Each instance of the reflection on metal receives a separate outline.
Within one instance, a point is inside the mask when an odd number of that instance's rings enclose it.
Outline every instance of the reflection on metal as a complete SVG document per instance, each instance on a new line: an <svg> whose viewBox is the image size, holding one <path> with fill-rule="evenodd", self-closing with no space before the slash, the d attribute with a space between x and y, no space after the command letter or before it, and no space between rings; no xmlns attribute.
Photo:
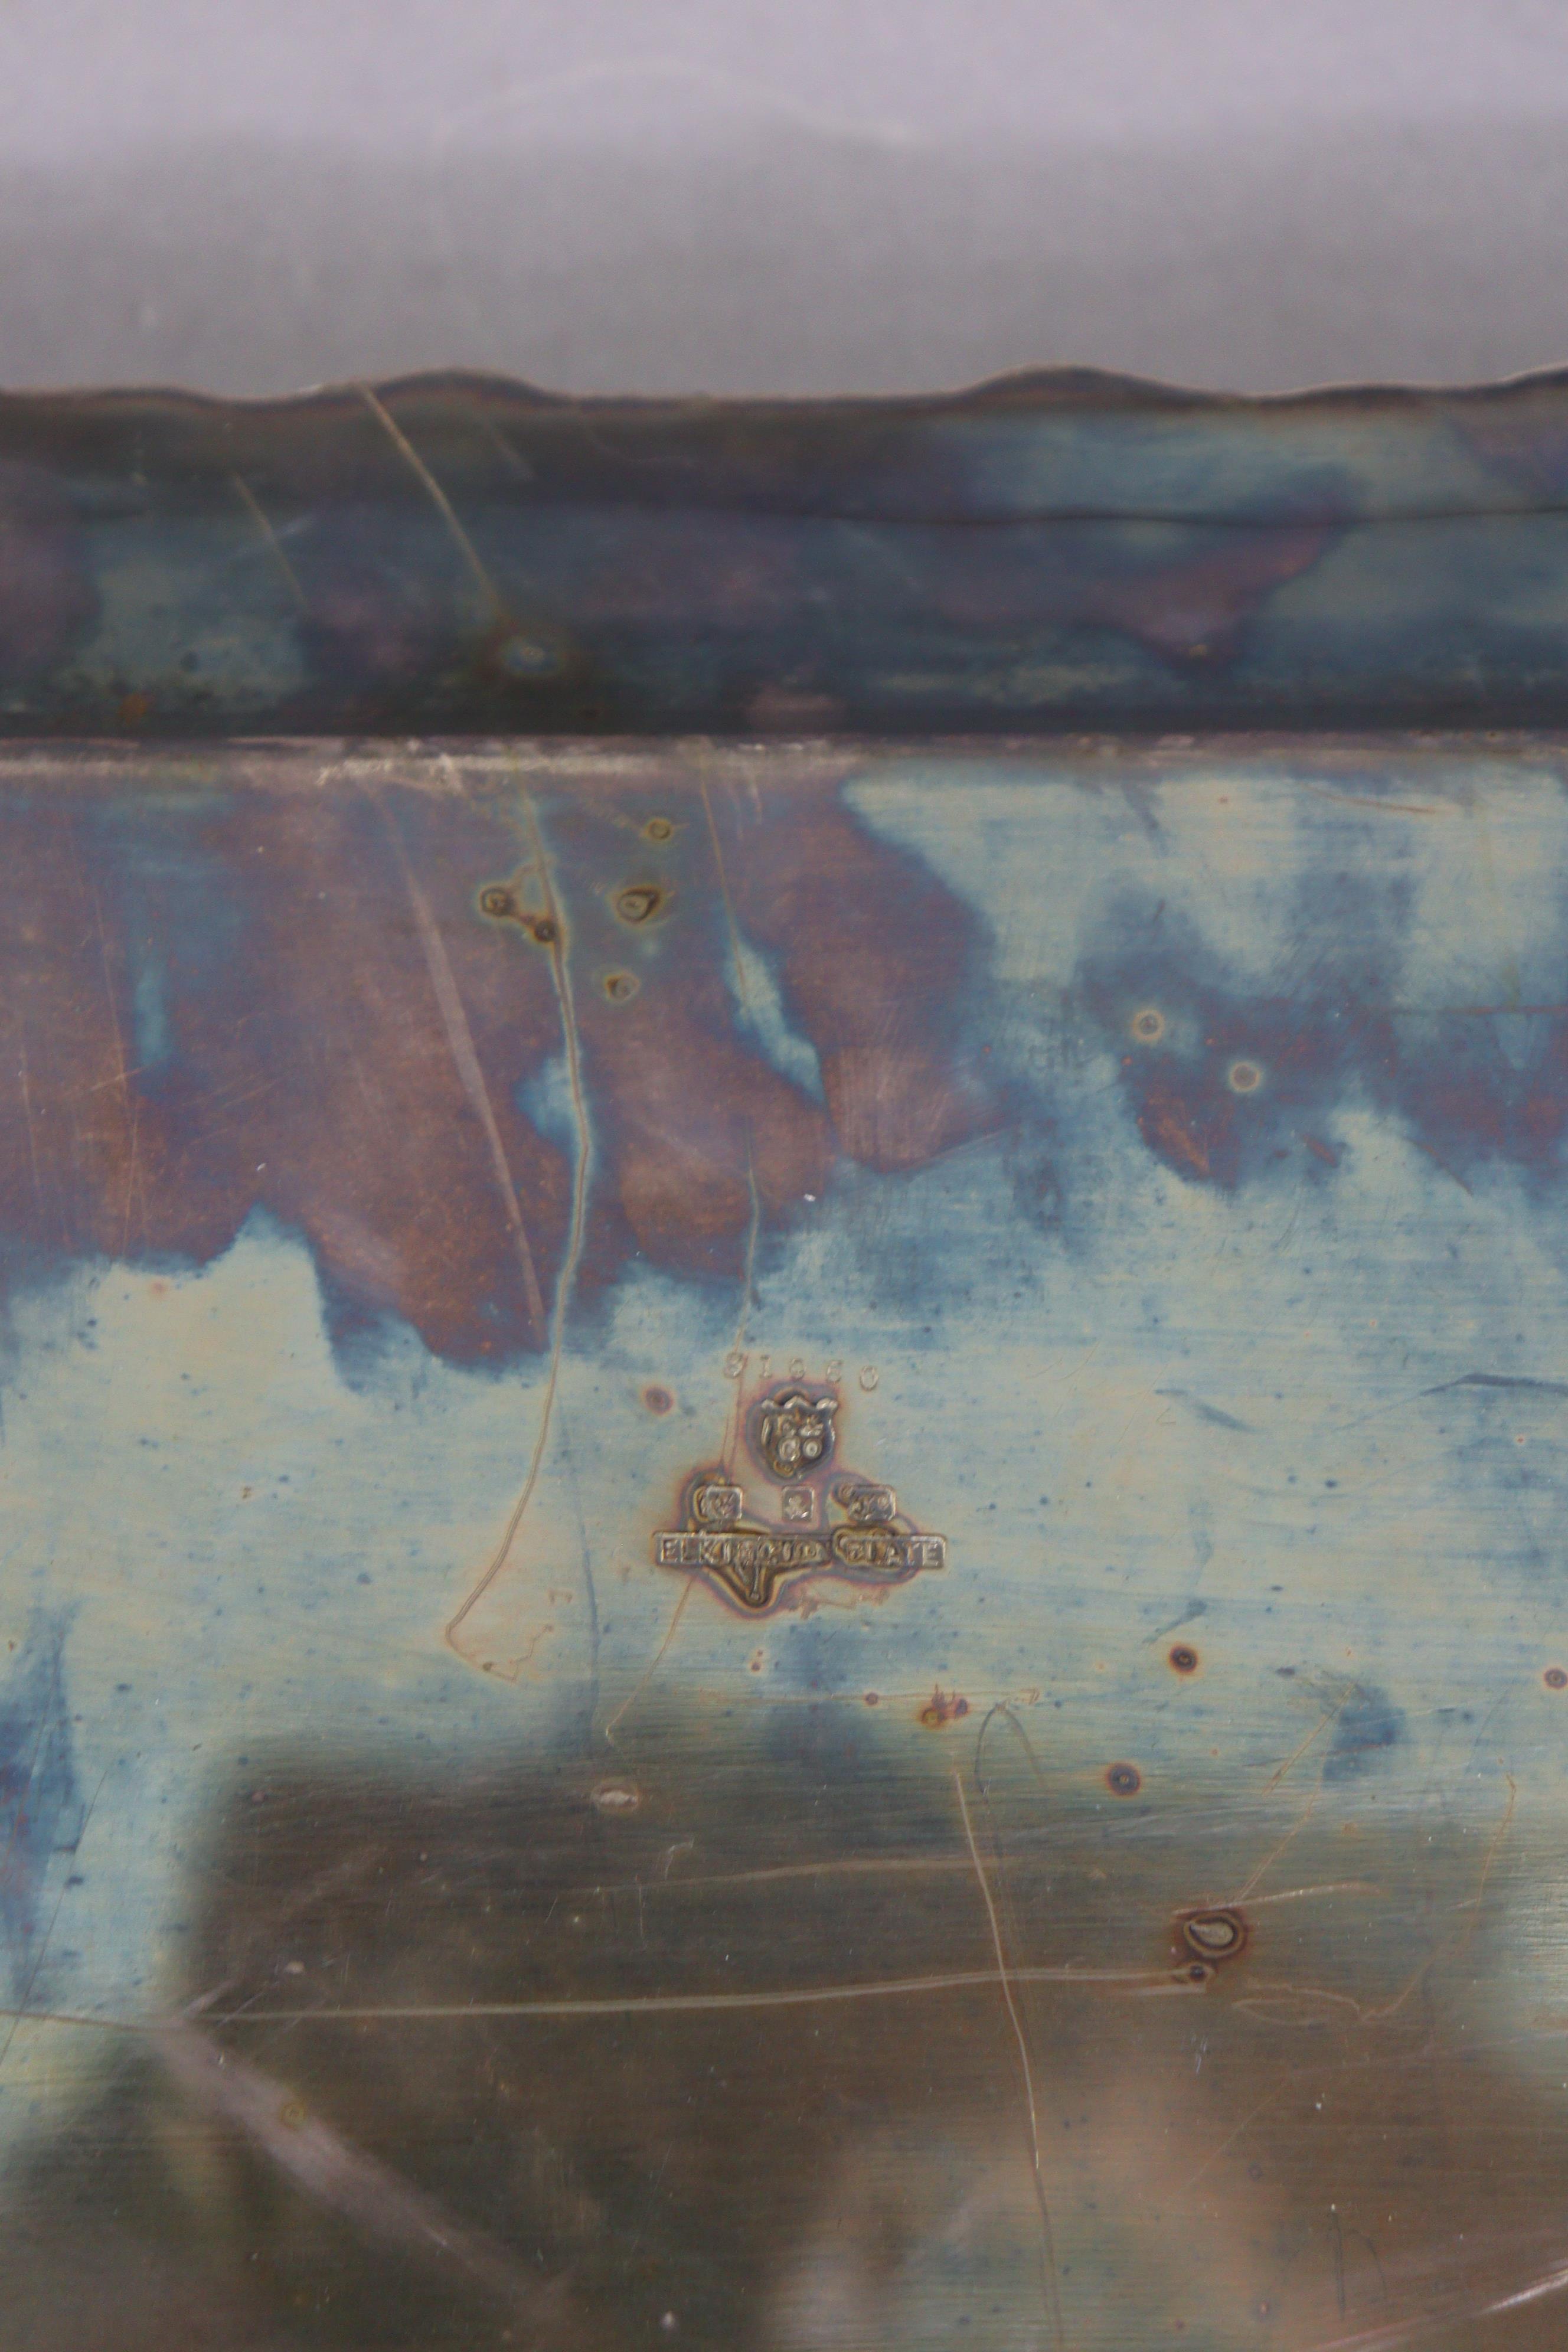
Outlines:
<svg viewBox="0 0 1568 2352"><path fill-rule="evenodd" d="M1560 388L1231 408L1057 381L908 412L588 411L480 384L314 399L294 411L0 402L0 605L1 726L217 726L212 740L14 742L0 758L0 2352L594 2352L644 2344L734 2352L1555 2352L1568 2326L1568 742L1505 719L1563 675ZM1204 734L1207 716L1318 714L1331 698L1486 709L1479 732ZM984 723L1089 705L1182 731L940 740L941 714L985 705ZM485 736L483 713L564 726L591 707L617 730L683 712L775 740ZM824 706L836 725L920 710L920 739L788 740ZM319 714L379 737L225 735ZM448 740L385 733L395 712L460 714Z"/></svg>

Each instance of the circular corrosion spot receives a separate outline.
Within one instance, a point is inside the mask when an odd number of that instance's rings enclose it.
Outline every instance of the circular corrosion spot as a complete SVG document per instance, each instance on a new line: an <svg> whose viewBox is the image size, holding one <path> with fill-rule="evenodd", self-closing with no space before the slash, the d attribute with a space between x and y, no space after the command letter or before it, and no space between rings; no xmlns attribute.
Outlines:
<svg viewBox="0 0 1568 2352"><path fill-rule="evenodd" d="M673 836L674 827L672 822L661 816L655 816L649 819L643 829L646 837L654 842L661 843L668 841Z"/></svg>
<svg viewBox="0 0 1568 2352"><path fill-rule="evenodd" d="M1247 1927L1240 1915L1233 1909L1223 1907L1192 1912L1180 1920L1181 1936L1188 1949L1207 1963L1216 1963L1234 1957L1241 1951L1247 1941Z"/></svg>
<svg viewBox="0 0 1568 2352"><path fill-rule="evenodd" d="M279 2110L280 2121L291 2128L299 2128L306 2122L308 2111L303 2102L297 2099L289 2099Z"/></svg>
<svg viewBox="0 0 1568 2352"><path fill-rule="evenodd" d="M1158 1042L1164 1034L1166 1025L1164 1016L1157 1008L1144 1007L1133 1015L1131 1024L1131 1034L1141 1043L1151 1044Z"/></svg>
<svg viewBox="0 0 1568 2352"><path fill-rule="evenodd" d="M615 899L616 913L628 924L641 925L654 919L660 911L665 902L665 893L657 886L650 884L635 884L623 887Z"/></svg>
<svg viewBox="0 0 1568 2352"><path fill-rule="evenodd" d="M1106 1784L1112 1793L1120 1797L1127 1797L1137 1793L1142 1786L1142 1775L1134 1765L1123 1761L1114 1763L1108 1768L1104 1776Z"/></svg>
<svg viewBox="0 0 1568 2352"><path fill-rule="evenodd" d="M1555 1665L1545 1670L1543 1679L1547 1686L1554 1690L1561 1690L1568 1686L1568 1670Z"/></svg>
<svg viewBox="0 0 1568 2352"><path fill-rule="evenodd" d="M553 945L558 938L558 928L554 920L548 917L540 917L533 919L529 926L531 935L538 943L547 946Z"/></svg>
<svg viewBox="0 0 1568 2352"><path fill-rule="evenodd" d="M1177 1674L1188 1676L1196 1671L1199 1664L1198 1652L1189 1644L1176 1643L1168 1653L1168 1664Z"/></svg>
<svg viewBox="0 0 1568 2352"><path fill-rule="evenodd" d="M1227 1082L1233 1091L1245 1095L1257 1091L1262 1082L1262 1071L1256 1063L1243 1059L1232 1063L1227 1073Z"/></svg>
<svg viewBox="0 0 1568 2352"><path fill-rule="evenodd" d="M649 1384L642 1391L642 1402L648 1411L658 1415L668 1414L672 1409L675 1401L668 1389L659 1384Z"/></svg>
<svg viewBox="0 0 1568 2352"><path fill-rule="evenodd" d="M514 918L517 912L517 904L512 891L505 885L497 884L484 887L479 894L479 905L481 912L487 917L497 919Z"/></svg>
<svg viewBox="0 0 1568 2352"><path fill-rule="evenodd" d="M630 1000L637 992L640 983L635 975L621 971L605 975L603 984L605 995L612 1003L623 1003Z"/></svg>
<svg viewBox="0 0 1568 2352"><path fill-rule="evenodd" d="M1173 1970L1173 1974L1178 1982L1203 1983L1211 1980L1216 1972L1210 1963L1200 1960L1194 1960Z"/></svg>
<svg viewBox="0 0 1568 2352"><path fill-rule="evenodd" d="M879 1703L879 1693L869 1690L864 1694L864 1703L868 1706L877 1706Z"/></svg>
<svg viewBox="0 0 1568 2352"><path fill-rule="evenodd" d="M933 1689L931 1699L919 1710L918 1720L922 1727L931 1729L942 1729L970 1714L968 1700L956 1691L944 1694L939 1686Z"/></svg>

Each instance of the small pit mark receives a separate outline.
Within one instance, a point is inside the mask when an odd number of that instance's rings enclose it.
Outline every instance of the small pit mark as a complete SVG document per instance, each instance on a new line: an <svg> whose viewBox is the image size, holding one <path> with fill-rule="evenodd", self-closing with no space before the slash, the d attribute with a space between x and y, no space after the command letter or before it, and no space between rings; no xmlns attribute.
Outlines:
<svg viewBox="0 0 1568 2352"><path fill-rule="evenodd" d="M595 1810L603 1813L625 1814L637 1810L641 1802L641 1792L635 1783L624 1781L609 1781L597 1784L590 1792L590 1801Z"/></svg>
<svg viewBox="0 0 1568 2352"><path fill-rule="evenodd" d="M1247 1095L1257 1091L1262 1084L1263 1072L1256 1063L1244 1059L1233 1062L1226 1074L1227 1083L1234 1093Z"/></svg>
<svg viewBox="0 0 1568 2352"><path fill-rule="evenodd" d="M1233 1908L1223 1906L1189 1912L1179 1922L1180 1937L1186 1948L1202 1961L1212 1966L1237 1957L1246 1947L1247 1937L1247 1924L1240 1914Z"/></svg>
<svg viewBox="0 0 1568 2352"><path fill-rule="evenodd" d="M671 839L675 829L671 821L662 816L654 816L647 821L643 829L645 837L656 843L664 843Z"/></svg>
<svg viewBox="0 0 1568 2352"><path fill-rule="evenodd" d="M621 971L606 974L603 982L604 992L611 1003L626 1003L637 993L640 983L635 975Z"/></svg>
<svg viewBox="0 0 1568 2352"><path fill-rule="evenodd" d="M875 1365L868 1364L862 1368L858 1376L858 1383L863 1391L870 1392L876 1389L879 1382L879 1371Z"/></svg>
<svg viewBox="0 0 1568 2352"><path fill-rule="evenodd" d="M1165 1034L1166 1023L1163 1015L1157 1008L1146 1007L1134 1013L1130 1026L1132 1036L1141 1044L1151 1045L1158 1042Z"/></svg>
<svg viewBox="0 0 1568 2352"><path fill-rule="evenodd" d="M636 927L654 919L664 908L667 895L659 887L650 884L635 884L624 887L615 898L615 910L622 920Z"/></svg>
<svg viewBox="0 0 1568 2352"><path fill-rule="evenodd" d="M1114 1763L1108 1768L1104 1775L1105 1782L1111 1793L1119 1797L1129 1797L1137 1793L1142 1786L1142 1774L1134 1765L1124 1761Z"/></svg>
<svg viewBox="0 0 1568 2352"><path fill-rule="evenodd" d="M1568 1670L1555 1664L1545 1671L1543 1680L1546 1685L1552 1690L1561 1690L1568 1687Z"/></svg>
<svg viewBox="0 0 1568 2352"><path fill-rule="evenodd" d="M529 679L551 676L562 668L561 656L553 647L516 634L504 638L495 650L494 661L509 677Z"/></svg>
<svg viewBox="0 0 1568 2352"><path fill-rule="evenodd" d="M657 1415L667 1415L673 1408L675 1401L672 1392L661 1384L650 1383L642 1390L642 1402L647 1410Z"/></svg>
<svg viewBox="0 0 1568 2352"><path fill-rule="evenodd" d="M1185 1643L1176 1643L1167 1653L1168 1663L1174 1672L1184 1676L1190 1675L1196 1672L1200 1662L1198 1654L1194 1648Z"/></svg>
<svg viewBox="0 0 1568 2352"><path fill-rule="evenodd" d="M553 946L559 938L559 927L552 915L529 913L522 906L515 889L509 884L496 883L485 886L479 891L477 902L481 914L491 920L515 922L541 945Z"/></svg>

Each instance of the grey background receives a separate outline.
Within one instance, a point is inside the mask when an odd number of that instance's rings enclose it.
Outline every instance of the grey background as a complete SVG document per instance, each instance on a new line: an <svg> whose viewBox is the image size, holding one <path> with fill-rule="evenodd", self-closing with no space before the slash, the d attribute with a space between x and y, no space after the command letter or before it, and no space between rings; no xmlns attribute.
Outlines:
<svg viewBox="0 0 1568 2352"><path fill-rule="evenodd" d="M812 394L940 387L1030 363L1076 362L1248 391L1364 378L1455 381L1507 373L1568 359L1568 0L9 0L0 16L0 382L16 387L119 381L260 393L448 364L509 371L560 390Z"/></svg>

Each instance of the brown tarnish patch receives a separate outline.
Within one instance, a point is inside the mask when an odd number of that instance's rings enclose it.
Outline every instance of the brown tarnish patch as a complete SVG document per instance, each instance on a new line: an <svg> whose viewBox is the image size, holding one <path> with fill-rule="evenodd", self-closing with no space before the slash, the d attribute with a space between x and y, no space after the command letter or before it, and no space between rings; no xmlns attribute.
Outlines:
<svg viewBox="0 0 1568 2352"><path fill-rule="evenodd" d="M930 574L927 593L933 614L962 626L1096 625L1130 636L1166 661L1182 667L1220 665L1236 656L1247 624L1273 592L1305 572L1334 541L1335 530L1321 522L1259 523L1252 529L1217 533L1205 548L1187 535L1173 558L1138 562L1118 555L1105 537L1071 523L987 531L982 547L953 534L940 571Z"/></svg>
<svg viewBox="0 0 1568 2352"><path fill-rule="evenodd" d="M178 1096L152 1097L136 1066L133 973L113 872L84 804L73 797L47 805L17 792L0 804L0 912L10 953L0 1003L0 1215L10 1231L32 1236L42 1255L95 1254L114 1257L185 1251L204 1258L227 1245L240 1217L221 1192L189 1184L193 1151Z"/></svg>
<svg viewBox="0 0 1568 2352"><path fill-rule="evenodd" d="M738 1278L757 1232L799 1218L805 1195L823 1195L837 1152L885 1168L911 1168L989 1123L990 1106L949 1043L953 1001L975 934L970 911L913 857L867 835L844 807L836 770L739 794L673 769L660 789L673 836L666 850L668 883L626 882L678 897L681 919L639 921L635 999L588 987L577 995L584 1076L593 1101L596 1159L606 1181L596 1190L584 1269L597 1279L618 1265L629 1242L657 1262L689 1273ZM621 968L626 921L602 881L624 857L626 824L647 824L647 772L620 787L553 798L545 815L558 890L568 898L575 954L598 970ZM747 940L772 961L790 1021L816 1047L827 1108L765 1059L743 1017L745 988L734 949Z"/></svg>
<svg viewBox="0 0 1568 2352"><path fill-rule="evenodd" d="M737 1029L729 967L731 960L703 826L685 822L674 848L676 887L689 892L699 920L640 923L637 971L621 974L616 957L625 949L622 921L594 883L621 853L624 832L615 801L608 794L559 802L548 815L562 888L571 887L574 940L584 958L635 985L583 989L576 997L584 1078L593 1101L596 1148L608 1181L596 1194L584 1269L609 1276L632 1245L658 1263L689 1274L739 1276L752 1225L797 1214L802 1193L825 1191L833 1149L820 1106L773 1068Z"/></svg>
<svg viewBox="0 0 1568 2352"><path fill-rule="evenodd" d="M939 1686L934 1689L931 1699L920 1709L917 1719L927 1729L943 1729L970 1713L968 1699L955 1691L944 1694Z"/></svg>
<svg viewBox="0 0 1568 2352"><path fill-rule="evenodd" d="M1199 1177L1207 1178L1211 1172L1211 1138L1205 1126L1168 1081L1160 1076L1150 1087L1137 1122L1148 1144L1168 1160L1187 1166Z"/></svg>
<svg viewBox="0 0 1568 2352"><path fill-rule="evenodd" d="M1337 536L1328 526L1310 525L1257 529L1227 534L1226 543L1209 553L1092 588L1086 601L1094 616L1133 636L1167 659L1185 664L1219 663L1235 656L1244 626L1267 596L1310 569Z"/></svg>
<svg viewBox="0 0 1568 2352"><path fill-rule="evenodd" d="M539 1302L548 1297L566 1225L570 1177L564 1158L516 1108L516 1088L561 1045L559 1009L548 961L502 953L494 936L472 924L467 876L490 863L506 836L482 815L414 793L365 797L237 796L202 844L237 896L233 945L195 984L174 992L168 1013L181 1068L194 1075L182 1121L184 1198L221 1203L230 1231L258 1204L310 1239L336 1304L359 1317L390 1309L408 1319L433 1349L460 1360L479 1360L545 1340ZM167 908L167 936L181 937L178 903ZM431 930L409 898L412 877Z"/></svg>
<svg viewBox="0 0 1568 2352"><path fill-rule="evenodd" d="M711 799L712 826L689 780L666 777L668 882L619 884L628 817L641 830L649 797L647 767L631 781L540 801L551 878L526 865L528 835L512 786L451 793L329 779L319 793L239 786L145 804L113 786L37 801L18 788L0 814L0 906L14 949L0 1014L0 1220L42 1252L211 1258L258 1209L312 1247L334 1329L395 1313L454 1360L482 1362L544 1345L571 1207L572 1150L537 1130L522 1107L529 1084L564 1051L560 984L571 984L595 1149L581 1286L612 1281L633 1250L682 1274L734 1280L763 1230L791 1225L825 1192L840 1152L888 1171L912 1168L978 1131L994 1116L948 1027L974 938L971 916L915 859L866 834L842 804L837 773ZM773 962L788 1017L817 1051L826 1105L770 1065L738 1011L737 939L750 939ZM612 892L648 891L692 919L626 922ZM149 1001L161 1008L151 1037L138 1042ZM520 929L548 953L518 953Z"/></svg>
<svg viewBox="0 0 1568 2352"><path fill-rule="evenodd" d="M735 919L745 935L773 956L786 1008L816 1049L828 1113L841 1150L865 1165L889 1171L912 1168L980 1132L994 1118L982 1084L958 1061L951 1029L975 937L973 916L917 859L862 831L844 804L834 779L752 797L715 790L709 798Z"/></svg>

